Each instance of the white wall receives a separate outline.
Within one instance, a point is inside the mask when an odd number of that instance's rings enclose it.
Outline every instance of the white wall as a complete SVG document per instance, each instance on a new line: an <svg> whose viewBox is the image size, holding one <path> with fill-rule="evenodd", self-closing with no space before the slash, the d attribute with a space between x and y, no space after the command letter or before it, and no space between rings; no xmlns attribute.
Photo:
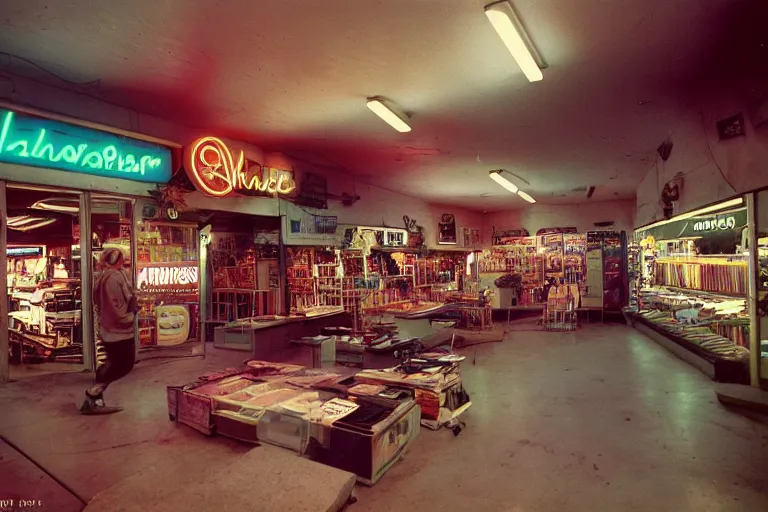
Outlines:
<svg viewBox="0 0 768 512"><path fill-rule="evenodd" d="M638 187L637 196L637 226L662 218L660 194L664 184L678 174L682 174L684 182L680 200L675 213L681 213L757 188L768 186L768 134L764 128L757 132L752 124L751 115L755 111L741 99L741 94L720 90L698 93L696 103L692 104L682 115L678 125L668 130L674 146L670 157L665 163L658 157ZM742 111L745 118L746 136L720 142L717 132L716 121Z"/></svg>
<svg viewBox="0 0 768 512"><path fill-rule="evenodd" d="M486 233L483 240L489 241L492 227L496 227L496 231L509 229L524 228L533 236L541 228L560 227L576 227L579 233L599 229L606 229L631 232L634 226L635 200L623 200L596 202L574 205L556 205L534 204L524 209L511 211L489 213L486 219ZM614 225L606 228L596 228L594 222L614 221Z"/></svg>

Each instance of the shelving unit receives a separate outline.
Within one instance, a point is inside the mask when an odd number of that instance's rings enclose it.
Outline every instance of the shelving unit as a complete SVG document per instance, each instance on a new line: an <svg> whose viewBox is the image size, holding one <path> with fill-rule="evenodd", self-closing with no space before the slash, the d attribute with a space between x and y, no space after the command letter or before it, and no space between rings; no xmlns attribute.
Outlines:
<svg viewBox="0 0 768 512"><path fill-rule="evenodd" d="M748 268L747 261L732 261L740 257L724 257L720 258L676 259L660 258L655 261L654 284L664 286L671 286L686 289L744 296L747 291L747 280Z"/></svg>

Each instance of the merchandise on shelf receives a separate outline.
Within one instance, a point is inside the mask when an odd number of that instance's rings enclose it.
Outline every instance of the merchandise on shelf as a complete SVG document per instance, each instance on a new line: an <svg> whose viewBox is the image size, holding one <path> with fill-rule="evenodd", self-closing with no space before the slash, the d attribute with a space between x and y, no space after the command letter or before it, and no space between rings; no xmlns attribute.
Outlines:
<svg viewBox="0 0 768 512"><path fill-rule="evenodd" d="M628 254L631 296L630 306L624 310L636 320L667 336L671 340L693 352L713 365L716 380L745 383L748 373L750 318L747 302L748 272L747 257L742 249L741 243L746 224L745 206L733 209L713 210L709 213L680 219L672 219L635 231L635 240ZM718 224L717 220L726 217L741 221ZM707 227L722 225L713 230Z"/></svg>
<svg viewBox="0 0 768 512"><path fill-rule="evenodd" d="M196 226L187 224L144 221L138 225L137 240L137 281L139 313L139 343L142 348L175 346L198 338L200 272L198 260L198 232Z"/></svg>

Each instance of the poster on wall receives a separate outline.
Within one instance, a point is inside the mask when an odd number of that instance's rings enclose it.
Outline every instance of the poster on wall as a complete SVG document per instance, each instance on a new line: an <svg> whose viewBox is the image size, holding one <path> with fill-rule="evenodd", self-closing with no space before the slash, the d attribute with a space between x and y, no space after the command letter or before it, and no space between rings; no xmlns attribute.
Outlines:
<svg viewBox="0 0 768 512"><path fill-rule="evenodd" d="M457 233L455 219L455 215L446 213L441 216L440 222L438 224L438 244L445 245L453 245L457 244Z"/></svg>
<svg viewBox="0 0 768 512"><path fill-rule="evenodd" d="M547 278L555 278L562 277L563 269L563 254L564 250L563 243L563 236L558 234L550 234L542 236L542 246L545 252L545 269Z"/></svg>

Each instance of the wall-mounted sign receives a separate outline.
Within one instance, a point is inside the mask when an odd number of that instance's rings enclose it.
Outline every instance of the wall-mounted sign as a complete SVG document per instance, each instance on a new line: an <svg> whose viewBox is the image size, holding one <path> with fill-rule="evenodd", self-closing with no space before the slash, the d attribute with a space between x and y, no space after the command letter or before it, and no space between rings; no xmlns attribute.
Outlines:
<svg viewBox="0 0 768 512"><path fill-rule="evenodd" d="M166 291L181 290L194 290L198 288L199 278L199 268L196 266L155 266L143 268L139 271L137 286L140 290L162 290Z"/></svg>
<svg viewBox="0 0 768 512"><path fill-rule="evenodd" d="M159 145L89 128L20 113L0 108L0 162L52 169L106 177L119 178L142 182L157 183L168 183L172 174L172 156L169 148Z"/></svg>
<svg viewBox="0 0 768 512"><path fill-rule="evenodd" d="M495 236L494 239L494 246L505 246L509 245L516 246L536 246L536 237L522 236Z"/></svg>
<svg viewBox="0 0 768 512"><path fill-rule="evenodd" d="M457 233L455 220L455 216L452 214L442 214L440 221L438 224L438 244L454 245L457 244Z"/></svg>
<svg viewBox="0 0 768 512"><path fill-rule="evenodd" d="M332 235L336 233L337 228L338 224L338 218L335 216L314 216L314 232L318 234L328 234Z"/></svg>
<svg viewBox="0 0 768 512"><path fill-rule="evenodd" d="M43 256L43 246L36 246L34 247L8 247L6 250L6 255L9 257L16 257L23 256L27 257L34 256Z"/></svg>
<svg viewBox="0 0 768 512"><path fill-rule="evenodd" d="M577 227L556 227L554 228L543 228L538 230L536 234L538 236L550 234L574 234L578 232Z"/></svg>
<svg viewBox="0 0 768 512"><path fill-rule="evenodd" d="M495 227L492 234L493 241L493 245L506 245L510 242L505 242L505 240L516 239L522 237L528 237L529 233L526 229L522 228L518 229L496 230L495 231Z"/></svg>
<svg viewBox="0 0 768 512"><path fill-rule="evenodd" d="M694 232L718 231L731 230L736 227L736 218L732 215L727 216L720 216L708 219L698 221L693 224L693 228Z"/></svg>
<svg viewBox="0 0 768 512"><path fill-rule="evenodd" d="M185 166L188 177L199 191L210 197L223 197L234 194L251 195L287 195L294 191L296 186L292 172L266 167L246 159L243 151L232 152L222 140L212 137L203 137L188 147L185 153Z"/></svg>

